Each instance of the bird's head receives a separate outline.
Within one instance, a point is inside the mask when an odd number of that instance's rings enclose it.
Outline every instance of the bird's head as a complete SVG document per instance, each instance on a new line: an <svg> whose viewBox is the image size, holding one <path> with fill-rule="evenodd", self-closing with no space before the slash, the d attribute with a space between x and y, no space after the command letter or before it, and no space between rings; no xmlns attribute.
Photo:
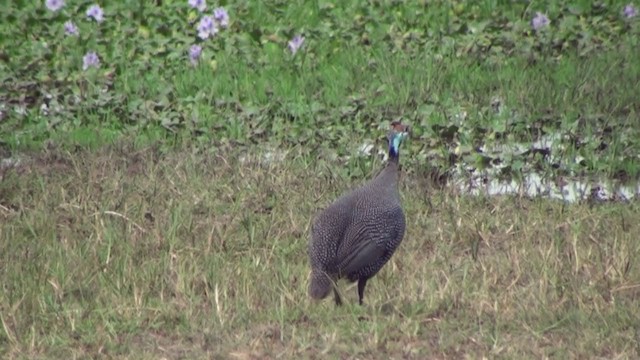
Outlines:
<svg viewBox="0 0 640 360"><path fill-rule="evenodd" d="M409 135L410 131L410 127L396 120L396 121L391 122L389 131L387 136L389 143L389 155L393 158L398 157L400 145Z"/></svg>

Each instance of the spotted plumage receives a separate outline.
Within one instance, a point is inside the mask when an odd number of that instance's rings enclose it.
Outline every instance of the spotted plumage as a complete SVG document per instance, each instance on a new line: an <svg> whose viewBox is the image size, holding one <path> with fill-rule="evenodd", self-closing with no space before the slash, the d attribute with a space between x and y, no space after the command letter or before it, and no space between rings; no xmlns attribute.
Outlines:
<svg viewBox="0 0 640 360"><path fill-rule="evenodd" d="M353 282L358 281L359 304L363 303L364 291L367 281L377 273L389 260L402 240L405 232L405 218L401 205L398 187L399 167L399 146L408 133L408 127L398 122L393 122L388 135L389 145L389 161L383 170L373 179L356 189L340 197L323 211L316 216L312 226L308 251L312 269L311 281L308 294L315 299L324 299L333 289L336 304L340 305L342 301L335 286L336 281L341 278Z"/></svg>

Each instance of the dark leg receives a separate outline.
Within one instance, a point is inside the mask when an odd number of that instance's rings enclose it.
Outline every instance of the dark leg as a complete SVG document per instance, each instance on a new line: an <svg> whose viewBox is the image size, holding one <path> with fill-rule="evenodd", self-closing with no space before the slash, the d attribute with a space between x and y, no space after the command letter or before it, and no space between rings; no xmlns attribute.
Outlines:
<svg viewBox="0 0 640 360"><path fill-rule="evenodd" d="M334 299L337 306L341 306L342 304L342 302L339 294L336 288L334 286L333 292L334 290Z"/></svg>
<svg viewBox="0 0 640 360"><path fill-rule="evenodd" d="M368 279L366 278L360 278L358 282L358 286L359 304L362 305L363 305L364 290Z"/></svg>

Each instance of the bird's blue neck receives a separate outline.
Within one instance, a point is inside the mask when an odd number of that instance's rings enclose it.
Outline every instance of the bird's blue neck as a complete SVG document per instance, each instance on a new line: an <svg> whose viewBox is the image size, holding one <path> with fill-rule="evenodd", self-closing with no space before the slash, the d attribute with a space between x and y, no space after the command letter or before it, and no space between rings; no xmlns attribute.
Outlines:
<svg viewBox="0 0 640 360"><path fill-rule="evenodd" d="M399 158L399 149L401 140L399 136L394 136L389 143L389 151L388 153L390 161L392 161L397 162Z"/></svg>

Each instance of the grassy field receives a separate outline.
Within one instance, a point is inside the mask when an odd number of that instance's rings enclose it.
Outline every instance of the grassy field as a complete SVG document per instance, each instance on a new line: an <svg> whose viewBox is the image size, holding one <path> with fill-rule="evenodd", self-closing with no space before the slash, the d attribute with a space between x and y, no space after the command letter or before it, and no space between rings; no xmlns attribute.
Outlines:
<svg viewBox="0 0 640 360"><path fill-rule="evenodd" d="M326 162L312 162L290 153L285 162L266 165L251 157L191 153L185 150L162 154L154 150L115 146L104 150L41 154L24 173L2 181L2 306L3 346L9 357L81 357L98 354L109 357L160 358L273 358L277 357L400 358L448 357L563 358L630 358L638 356L640 276L638 240L640 208L635 204L578 205L564 206L558 202L512 198L472 198L433 188L419 178L405 176L402 188L407 219L407 235L396 256L370 284L365 308L357 305L356 288L341 287L348 304L337 309L332 302L314 303L306 296L309 271L306 250L309 221L316 208L355 183L335 173Z"/></svg>
<svg viewBox="0 0 640 360"><path fill-rule="evenodd" d="M68 1L59 9L50 1L13 1L0 13L0 350L1 358L416 358L640 358L640 278L639 207L637 201L580 201L573 203L519 196L467 196L449 182L453 174L523 179L533 172L553 181L604 180L636 186L640 175L640 61L640 23L636 5L618 1L516 2L490 0L470 2L420 1L408 5L395 1L295 2L283 1L211 3L203 14L185 1L102 2L103 17L86 2ZM367 288L366 306L358 307L355 287L340 284L346 306L312 302L307 295L309 268L306 252L309 224L314 214L340 194L372 177L384 163L378 154L388 122L398 118L413 125L412 137L402 148L402 192L408 232L396 255ZM204 40L198 36L198 25L221 4L228 13L228 25L218 12L218 33ZM305 37L301 44L288 45L297 34Z"/></svg>

